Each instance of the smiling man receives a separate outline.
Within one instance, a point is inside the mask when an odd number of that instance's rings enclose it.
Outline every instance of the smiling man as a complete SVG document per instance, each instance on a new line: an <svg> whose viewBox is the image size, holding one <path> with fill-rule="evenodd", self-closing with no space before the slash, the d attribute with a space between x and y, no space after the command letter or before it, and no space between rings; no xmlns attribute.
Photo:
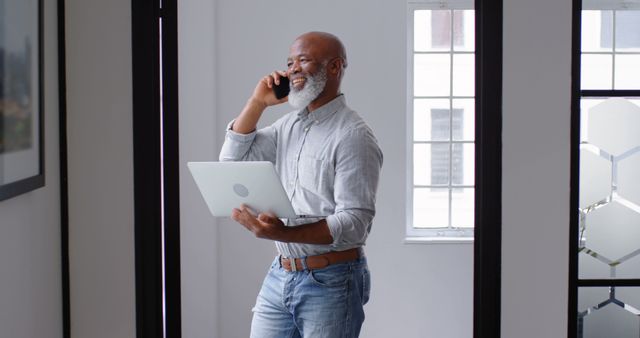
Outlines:
<svg viewBox="0 0 640 338"><path fill-rule="evenodd" d="M220 156L221 161L265 160L274 164L296 213L305 217L283 221L269 214L256 214L244 205L233 210L232 218L258 237L275 241L278 255L271 265L256 301L251 329L251 338L309 337L320 338L358 337L364 318L363 306L369 299L370 277L363 248L375 214L375 199L383 155L371 130L357 113L348 107L339 87L348 63L344 46L336 36L322 32L309 32L298 37L290 48L286 71L275 71L261 79L239 116L229 124ZM287 102L296 109L265 128L256 131L257 123L267 107ZM277 99L272 88L288 78L292 87L288 97Z"/></svg>

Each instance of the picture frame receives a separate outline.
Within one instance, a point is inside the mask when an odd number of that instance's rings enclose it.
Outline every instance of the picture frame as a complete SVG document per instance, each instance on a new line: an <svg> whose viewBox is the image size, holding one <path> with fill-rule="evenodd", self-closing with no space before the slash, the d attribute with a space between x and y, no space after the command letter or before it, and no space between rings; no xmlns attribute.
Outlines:
<svg viewBox="0 0 640 338"><path fill-rule="evenodd" d="M43 64L43 9L42 0L3 0L0 10L0 201L34 190L45 185L44 164L44 125Z"/></svg>

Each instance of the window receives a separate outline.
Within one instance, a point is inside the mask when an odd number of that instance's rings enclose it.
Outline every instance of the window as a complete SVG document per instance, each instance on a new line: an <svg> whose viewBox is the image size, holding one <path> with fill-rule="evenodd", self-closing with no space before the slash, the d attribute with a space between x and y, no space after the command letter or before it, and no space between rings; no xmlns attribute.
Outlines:
<svg viewBox="0 0 640 338"><path fill-rule="evenodd" d="M573 27L580 30L581 48L574 47L575 61L580 65L579 80L574 83L580 90L574 98L574 151L579 165L573 165L573 174L578 176L573 187L572 244L571 269L572 273L570 337L637 337L640 327L637 319L640 314L640 207L640 113L640 4L608 0L584 0L580 14L581 24Z"/></svg>
<svg viewBox="0 0 640 338"><path fill-rule="evenodd" d="M413 3L409 5L408 54L408 110L409 184L407 236L446 240L450 239L471 240L474 235L475 117L475 13L472 2L464 3Z"/></svg>

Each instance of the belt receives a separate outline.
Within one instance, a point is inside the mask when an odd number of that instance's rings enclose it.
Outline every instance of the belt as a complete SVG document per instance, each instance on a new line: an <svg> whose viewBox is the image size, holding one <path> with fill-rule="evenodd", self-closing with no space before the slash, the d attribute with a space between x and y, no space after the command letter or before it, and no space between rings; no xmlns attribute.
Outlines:
<svg viewBox="0 0 640 338"><path fill-rule="evenodd" d="M344 262L357 260L360 256L360 248L347 249L349 250L328 252L328 253L300 258L287 258L280 255L280 262L282 267L287 271L296 271L321 269L330 265Z"/></svg>

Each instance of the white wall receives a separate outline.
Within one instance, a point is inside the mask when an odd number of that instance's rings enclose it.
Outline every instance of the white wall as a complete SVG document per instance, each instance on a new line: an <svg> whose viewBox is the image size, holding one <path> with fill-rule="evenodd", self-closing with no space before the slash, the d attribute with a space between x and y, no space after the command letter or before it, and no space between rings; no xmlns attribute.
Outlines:
<svg viewBox="0 0 640 338"><path fill-rule="evenodd" d="M135 295L133 193L131 38L131 1L66 0L67 103L68 135L69 238L71 305L71 335L75 338L116 338L135 337Z"/></svg>
<svg viewBox="0 0 640 338"><path fill-rule="evenodd" d="M570 124L571 55L571 0L504 0L503 139L503 168L502 337L516 338L565 337L567 330L569 231Z"/></svg>
<svg viewBox="0 0 640 338"><path fill-rule="evenodd" d="M45 165L45 187L0 202L0 337L5 338L62 337L62 309L60 207L59 138L58 115L58 85L57 10L55 1L44 1L44 81Z"/></svg>
<svg viewBox="0 0 640 338"><path fill-rule="evenodd" d="M208 0L180 0L178 4L179 63L180 131L180 141L181 237L182 335L189 338L210 338L216 336L218 312L217 286L218 282L217 265L217 224L209 212L186 166L187 161L211 161L217 159L216 137L219 128L215 120L215 49L214 1Z"/></svg>
<svg viewBox="0 0 640 338"><path fill-rule="evenodd" d="M405 145L406 97L406 1L345 1L333 0L302 3L298 1L220 0L216 11L217 33L216 45L217 59L217 107L218 150L223 140L223 128L241 109L260 77L273 70L284 69L289 46L296 36L310 30L324 30L338 35L346 46L350 64L342 86L349 105L360 113L375 131L385 158L378 196L378 211L366 249L372 273L372 298L366 309L367 318L363 328L362 337L463 338L472 336L473 245L464 244L404 244L406 164ZM277 252L271 242L256 239L240 226L226 220L219 222L219 338L248 337L252 306L269 263ZM272 121L291 109L287 105L266 111L264 121Z"/></svg>

